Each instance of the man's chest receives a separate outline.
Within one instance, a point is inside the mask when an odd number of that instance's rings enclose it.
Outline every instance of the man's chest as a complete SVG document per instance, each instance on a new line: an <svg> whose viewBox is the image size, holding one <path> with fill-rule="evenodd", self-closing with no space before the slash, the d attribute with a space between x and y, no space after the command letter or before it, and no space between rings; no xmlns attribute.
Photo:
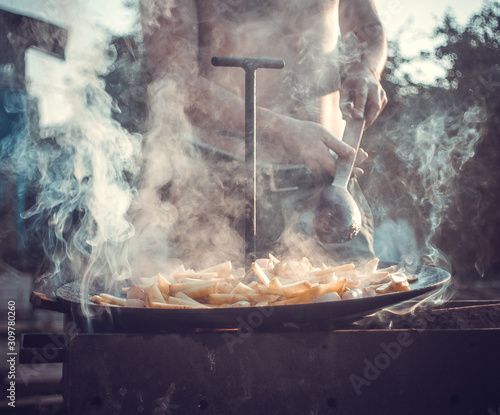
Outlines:
<svg viewBox="0 0 500 415"><path fill-rule="evenodd" d="M296 0L254 0L246 1L240 0L210 1L198 0L199 21L200 63L204 75L239 95L243 96L244 78L240 70L233 68L215 68L210 64L212 56L245 56L257 58L267 58L284 59L285 69L278 71L259 71L257 85L259 102L273 108L277 100L281 106L283 97L288 97L291 107L296 108L311 98L317 100L321 84L330 83L327 79L337 72L331 54L325 53L325 46L333 35L331 6L335 8L336 2L321 0L300 1Z"/></svg>

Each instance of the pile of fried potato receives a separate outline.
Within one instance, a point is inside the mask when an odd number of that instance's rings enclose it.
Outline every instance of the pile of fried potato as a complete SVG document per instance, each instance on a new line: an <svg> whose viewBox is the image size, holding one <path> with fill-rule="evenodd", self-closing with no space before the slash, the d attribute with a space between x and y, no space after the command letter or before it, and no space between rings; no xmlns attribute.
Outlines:
<svg viewBox="0 0 500 415"><path fill-rule="evenodd" d="M328 266L323 264L319 267L313 266L307 258L280 260L270 254L268 258L261 258L252 263L252 269L255 276L253 282L245 283L244 270L235 268L228 261L200 271L180 267L168 275L159 274L149 278L141 278L140 283L123 289L126 294L126 299L105 293L89 298L92 302L105 306L121 306L125 307L174 309L267 306L343 300L374 296L386 293L411 290L409 284L417 278L396 270L396 266L378 269L379 259L375 258L358 269L353 263L337 266Z"/></svg>

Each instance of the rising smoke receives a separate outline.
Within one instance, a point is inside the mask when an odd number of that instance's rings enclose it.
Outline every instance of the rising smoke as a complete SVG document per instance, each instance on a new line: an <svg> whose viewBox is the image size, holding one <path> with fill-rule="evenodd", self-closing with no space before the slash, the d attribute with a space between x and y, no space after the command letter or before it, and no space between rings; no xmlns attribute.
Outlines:
<svg viewBox="0 0 500 415"><path fill-rule="evenodd" d="M128 211L136 193L133 181L139 170L140 138L122 128L112 115L115 110L113 100L106 92L102 76L108 71L116 56L109 46L110 34L105 28L92 25L84 12L85 3L61 4L57 7L61 15L66 15L70 21L78 21L79 25L72 28L66 52L65 75L62 81L48 73L42 80L41 85L34 86L27 82L28 91L32 93L30 102L36 106L37 98L47 112L40 117L49 121L41 122L34 116L30 118L29 132L21 134L15 130L1 142L4 151L13 141L17 145L2 161L1 172L12 180L26 180L29 190L25 200L32 204L19 214L32 226L26 232L28 238L41 245L50 264L42 270L41 282L49 291L64 282L75 279L84 281L87 286L98 278L102 281L111 281L131 276L125 242L133 235L134 229L128 218ZM50 123L50 112L66 115L64 122ZM28 58L27 64L36 73L37 62ZM63 99L50 101L54 97Z"/></svg>

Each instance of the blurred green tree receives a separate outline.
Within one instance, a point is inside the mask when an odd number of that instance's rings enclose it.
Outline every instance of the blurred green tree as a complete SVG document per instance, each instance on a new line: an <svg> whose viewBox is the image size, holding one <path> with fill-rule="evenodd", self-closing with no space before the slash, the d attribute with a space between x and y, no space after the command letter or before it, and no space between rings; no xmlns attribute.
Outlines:
<svg viewBox="0 0 500 415"><path fill-rule="evenodd" d="M500 258L500 174L498 167L500 160L500 19L500 4L496 2L485 2L481 10L473 15L465 26L461 27L451 14L447 14L434 34L443 41L434 54L422 53L419 60L437 62L445 71L445 76L431 85L416 83L405 69L409 60L401 57L397 41L390 42L389 57L382 81L390 101L380 118L366 133L362 144L372 157L365 167L367 173L361 180L378 224L403 219L414 229L421 255L448 260L455 271L469 271L475 268L482 275L496 273Z"/></svg>

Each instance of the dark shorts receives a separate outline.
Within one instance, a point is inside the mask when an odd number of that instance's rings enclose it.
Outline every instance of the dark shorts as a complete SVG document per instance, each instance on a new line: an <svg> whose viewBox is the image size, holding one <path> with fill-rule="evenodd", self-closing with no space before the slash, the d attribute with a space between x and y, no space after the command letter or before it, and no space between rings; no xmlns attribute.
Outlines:
<svg viewBox="0 0 500 415"><path fill-rule="evenodd" d="M332 180L330 176L312 174L303 166L297 165L289 166L262 164L258 166L257 183L257 257L266 257L270 252L276 255L287 254L307 257L313 261L361 262L374 258L373 243L373 219L371 210L355 178L350 180L348 189L362 212L362 229L351 241L341 244L325 244L307 235L300 225L299 217L302 210L309 201L326 186L330 185ZM241 194L241 215L236 215L232 212L228 212L232 226L243 236L245 228L244 189L245 181L243 160L204 144L197 142L197 147L210 167L211 174L224 186L224 196L234 198L234 194Z"/></svg>

